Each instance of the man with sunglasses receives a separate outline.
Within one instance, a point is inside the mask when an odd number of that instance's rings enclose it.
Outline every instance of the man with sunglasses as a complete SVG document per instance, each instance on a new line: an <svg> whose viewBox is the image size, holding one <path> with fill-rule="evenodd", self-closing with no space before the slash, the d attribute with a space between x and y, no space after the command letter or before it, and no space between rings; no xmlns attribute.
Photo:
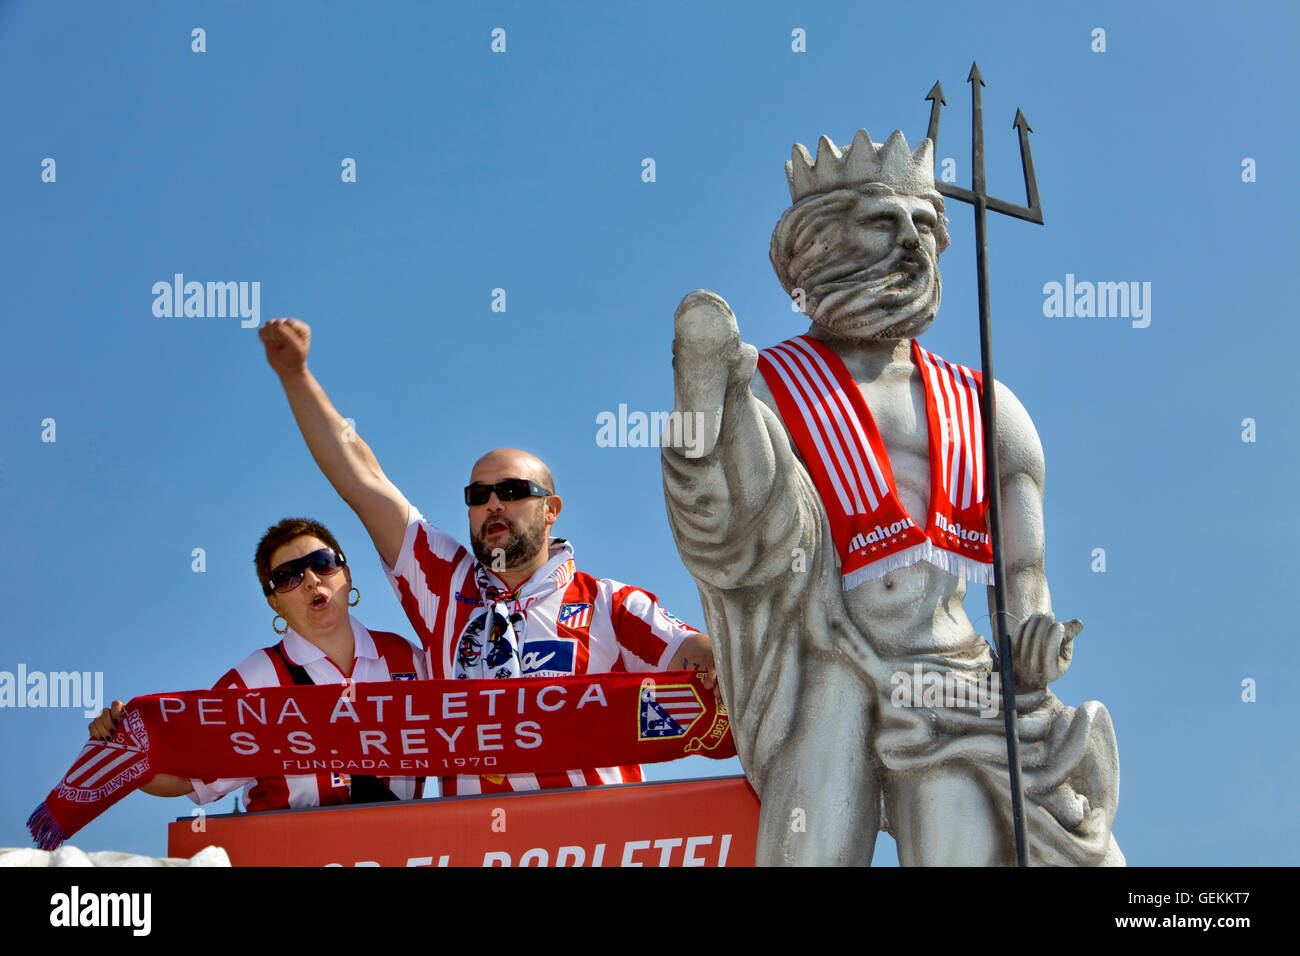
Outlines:
<svg viewBox="0 0 1300 956"><path fill-rule="evenodd" d="M386 477L368 446L351 430L307 368L311 328L295 319L272 319L259 331L269 362L278 375L301 432L320 469L366 526L408 617L428 655L430 675L433 679L555 676L623 671L702 670L708 688L717 685L710 639L662 609L651 592L578 572L571 544L549 534L563 506L548 467L533 455L516 449L496 449L475 462L466 491L472 553L445 532L431 526ZM551 775L465 776L442 779L443 795L545 789L641 781L640 767L580 769Z"/></svg>

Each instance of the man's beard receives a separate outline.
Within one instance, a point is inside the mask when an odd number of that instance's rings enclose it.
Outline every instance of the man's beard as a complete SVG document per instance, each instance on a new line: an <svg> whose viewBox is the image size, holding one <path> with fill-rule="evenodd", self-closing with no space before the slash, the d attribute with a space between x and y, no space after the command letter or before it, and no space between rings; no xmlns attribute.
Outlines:
<svg viewBox="0 0 1300 956"><path fill-rule="evenodd" d="M539 511L534 520L515 522L504 516L486 518L478 529L471 528L471 543L474 554L480 563L493 570L501 570L503 558L505 570L530 562L547 543L546 527ZM489 550L485 542L487 527L499 522L505 525L508 533L505 540ZM503 554L497 554L498 548Z"/></svg>
<svg viewBox="0 0 1300 956"><path fill-rule="evenodd" d="M809 298L817 304L811 314L813 323L834 337L864 340L883 340L916 337L931 324L937 312L941 295L941 284L936 262L922 251L905 252L883 264L874 263L864 267L852 262L837 263L823 271L823 275L811 277Z"/></svg>

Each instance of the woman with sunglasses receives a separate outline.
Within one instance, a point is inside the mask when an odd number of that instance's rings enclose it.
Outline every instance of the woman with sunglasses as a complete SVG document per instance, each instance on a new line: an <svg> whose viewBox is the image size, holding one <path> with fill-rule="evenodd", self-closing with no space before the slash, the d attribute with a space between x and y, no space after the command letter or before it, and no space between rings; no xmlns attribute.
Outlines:
<svg viewBox="0 0 1300 956"><path fill-rule="evenodd" d="M213 689L340 683L426 678L425 656L399 635L366 630L348 611L360 599L338 542L324 526L310 519L285 519L266 531L255 554L256 571L268 604L275 613L271 626L282 638L276 645L256 651L218 681ZM199 780L159 774L140 789L157 796L189 795L197 804L211 802L243 786L245 810L254 811L416 798L422 795L423 778L381 778L357 775L323 773L247 780ZM111 737L123 705L118 700L90 725L90 737L103 740Z"/></svg>

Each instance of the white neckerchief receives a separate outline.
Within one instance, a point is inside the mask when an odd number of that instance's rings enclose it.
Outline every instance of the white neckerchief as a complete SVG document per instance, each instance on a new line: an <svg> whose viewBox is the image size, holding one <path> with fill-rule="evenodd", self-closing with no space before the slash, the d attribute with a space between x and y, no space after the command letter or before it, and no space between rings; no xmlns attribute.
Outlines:
<svg viewBox="0 0 1300 956"><path fill-rule="evenodd" d="M530 605L568 586L575 573L572 547L566 540L556 538L551 540L549 561L514 592L507 592L498 578L480 563L475 564L474 573L479 592L479 605L464 627L458 640L453 666L454 679L506 678L519 677L521 672L521 653Z"/></svg>

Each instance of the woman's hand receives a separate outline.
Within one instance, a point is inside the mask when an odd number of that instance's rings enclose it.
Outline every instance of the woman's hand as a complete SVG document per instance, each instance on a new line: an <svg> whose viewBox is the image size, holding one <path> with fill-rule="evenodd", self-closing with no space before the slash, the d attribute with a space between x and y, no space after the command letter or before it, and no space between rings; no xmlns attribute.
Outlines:
<svg viewBox="0 0 1300 956"><path fill-rule="evenodd" d="M89 724L89 735L91 739L105 741L110 739L114 734L123 709L123 701L113 700L110 708L104 708L100 715Z"/></svg>

